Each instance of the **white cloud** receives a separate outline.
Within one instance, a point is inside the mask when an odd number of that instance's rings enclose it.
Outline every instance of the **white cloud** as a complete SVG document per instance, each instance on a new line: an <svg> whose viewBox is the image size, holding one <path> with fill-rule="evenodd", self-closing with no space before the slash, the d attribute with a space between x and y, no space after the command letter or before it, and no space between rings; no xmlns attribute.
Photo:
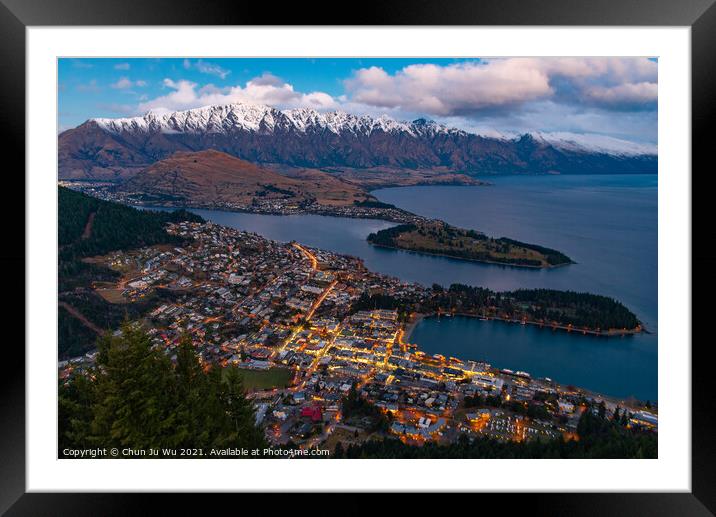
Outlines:
<svg viewBox="0 0 716 517"><path fill-rule="evenodd" d="M197 70L201 73L212 75L225 79L232 71L223 68L217 64L204 61L200 59L193 62L188 59L184 59L183 64L184 68L188 70L193 68Z"/></svg>
<svg viewBox="0 0 716 517"><path fill-rule="evenodd" d="M547 74L533 68L521 67L510 61L503 61L492 65L458 65L443 67L431 64L408 66L391 76L378 66L360 70L345 83L351 99L355 102L384 107L394 107L436 115L444 116L542 98L552 93Z"/></svg>
<svg viewBox="0 0 716 517"><path fill-rule="evenodd" d="M115 82L111 84L111 88L118 89L129 89L133 87L143 87L147 85L146 81L140 80L133 81L126 77L122 77Z"/></svg>
<svg viewBox="0 0 716 517"><path fill-rule="evenodd" d="M121 70L125 71L130 69L130 64L125 62L126 63L119 63L115 65L114 64L114 69L117 70Z"/></svg>
<svg viewBox="0 0 716 517"><path fill-rule="evenodd" d="M117 82L111 84L110 86L113 88L118 89L124 89L131 88L133 84L132 81L125 77L121 77Z"/></svg>
<svg viewBox="0 0 716 517"><path fill-rule="evenodd" d="M626 83L610 87L596 86L588 89L584 92L588 98L600 104L607 105L620 106L624 105L628 106L643 105L656 102L658 95L658 88L656 83L641 82L639 83Z"/></svg>
<svg viewBox="0 0 716 517"><path fill-rule="evenodd" d="M391 75L379 67L362 68L344 82L350 100L362 104L441 116L459 116L494 110L510 109L520 104L549 99L560 99L565 102L588 102L606 107L637 108L656 100L657 64L644 58L504 58L477 62L458 63L445 66L431 64L409 65Z"/></svg>
<svg viewBox="0 0 716 517"><path fill-rule="evenodd" d="M340 106L333 97L323 92L315 92L303 93L295 91L292 85L270 74L264 74L250 80L243 86L236 86L220 88L210 84L199 88L196 83L185 80L175 81L166 77L164 81L164 86L174 91L167 94L139 104L139 112L145 112L149 110L162 111L171 111L187 109L209 105L226 104L240 102L254 104L264 104L280 108L309 107L322 110L329 109L335 109Z"/></svg>

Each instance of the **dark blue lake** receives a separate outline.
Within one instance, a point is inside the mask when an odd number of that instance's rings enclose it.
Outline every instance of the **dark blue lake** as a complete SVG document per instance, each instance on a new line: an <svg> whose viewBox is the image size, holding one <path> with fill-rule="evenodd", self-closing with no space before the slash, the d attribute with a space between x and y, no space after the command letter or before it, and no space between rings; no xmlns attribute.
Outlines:
<svg viewBox="0 0 716 517"><path fill-rule="evenodd" d="M625 398L631 395L643 399L657 400L656 385L651 386L651 375L656 376L657 344L650 339L627 337L607 338L572 334L525 325L480 320L476 318L456 317L426 318L418 324L409 339L429 353L440 353L444 355L486 361L497 367L529 371L534 377L549 377L561 384L570 384L591 389L601 393ZM654 368L654 372L649 372L648 367Z"/></svg>
<svg viewBox="0 0 716 517"><path fill-rule="evenodd" d="M313 246L361 257L372 270L428 285L462 283L488 287L497 290L510 290L522 287L544 287L591 292L615 297L635 312L651 333L627 338L594 338L522 326L460 318L437 321L428 318L418 325L410 339L427 352L485 360L498 367L527 371L537 376L548 376L561 383L570 383L610 395L657 400L657 177L653 175L610 175L606 176L545 176L489 178L493 186L469 187L413 187L384 189L373 192L379 199L421 215L438 218L459 226L479 230L495 237L503 236L559 249L578 263L553 270L534 270L476 263L372 247L364 240L368 233L393 225L387 222L306 215L282 217L203 210L194 211L215 222L251 231L276 240L294 240Z"/></svg>

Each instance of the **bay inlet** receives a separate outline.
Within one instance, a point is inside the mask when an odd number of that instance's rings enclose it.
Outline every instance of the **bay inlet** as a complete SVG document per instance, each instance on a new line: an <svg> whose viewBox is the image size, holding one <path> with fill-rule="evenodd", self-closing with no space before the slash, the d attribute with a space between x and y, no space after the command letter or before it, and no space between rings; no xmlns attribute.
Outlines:
<svg viewBox="0 0 716 517"><path fill-rule="evenodd" d="M371 246L366 240L368 234L395 225L388 221L340 218L315 215L277 216L195 209L191 210L212 222L257 233L284 242L294 240L307 245L362 258L369 269L423 285L462 283L501 291L523 288L547 288L589 292L614 297L635 312L650 333L623 337L597 337L466 317L424 318L415 327L409 339L427 353L486 361L497 367L530 372L533 376L548 377L562 384L572 384L612 396L658 400L657 375L658 306L657 301L657 179L655 175L605 175L599 176L498 176L490 179L491 187L438 186L389 188L372 192L380 200L420 215L441 219L456 226L480 230L493 237L507 237L560 250L578 263L559 268L538 270L472 262Z"/></svg>

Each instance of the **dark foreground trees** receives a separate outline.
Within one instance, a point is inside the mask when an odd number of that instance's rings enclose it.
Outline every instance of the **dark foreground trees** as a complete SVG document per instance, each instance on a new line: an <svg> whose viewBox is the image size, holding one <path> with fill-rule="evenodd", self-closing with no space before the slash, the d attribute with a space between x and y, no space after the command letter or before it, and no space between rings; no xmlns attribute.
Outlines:
<svg viewBox="0 0 716 517"><path fill-rule="evenodd" d="M84 375L75 375L69 382L59 385L59 455L63 457L65 448L130 448L134 449L191 448L262 448L266 446L262 431L255 426L255 414L250 402L245 397L240 375L235 369L223 377L220 367L204 371L189 339L184 339L177 349L175 365L164 352L152 348L149 336L143 331L129 324L124 324L121 336L103 338L100 343L96 368Z"/></svg>

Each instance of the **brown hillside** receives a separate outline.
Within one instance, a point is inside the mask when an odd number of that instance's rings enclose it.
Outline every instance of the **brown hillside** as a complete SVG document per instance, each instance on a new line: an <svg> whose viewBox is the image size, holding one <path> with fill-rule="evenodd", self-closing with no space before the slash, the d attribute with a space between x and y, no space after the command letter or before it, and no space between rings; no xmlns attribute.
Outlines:
<svg viewBox="0 0 716 517"><path fill-rule="evenodd" d="M318 171L312 171L304 176L289 177L215 150L196 152L178 152L143 169L121 187L122 191L162 197L176 201L206 203L249 203L254 199L290 199L298 202L314 199L323 204L332 205L343 205L366 199L366 194L360 188Z"/></svg>

